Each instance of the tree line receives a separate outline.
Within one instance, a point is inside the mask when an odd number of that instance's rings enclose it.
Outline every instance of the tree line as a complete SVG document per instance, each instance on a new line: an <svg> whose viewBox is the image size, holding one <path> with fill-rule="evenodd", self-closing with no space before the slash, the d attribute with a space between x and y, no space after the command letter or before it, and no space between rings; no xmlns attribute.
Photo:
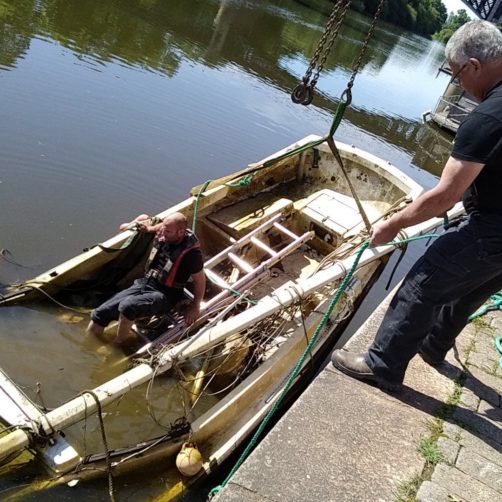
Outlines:
<svg viewBox="0 0 502 502"><path fill-rule="evenodd" d="M470 19L465 9L461 9L454 13L449 13L441 0L385 0L380 16L382 20L428 38L433 38L445 44L454 31ZM374 17L381 0L352 0L351 9L370 17ZM301 3L326 14L330 13L333 7L334 0L296 0Z"/></svg>

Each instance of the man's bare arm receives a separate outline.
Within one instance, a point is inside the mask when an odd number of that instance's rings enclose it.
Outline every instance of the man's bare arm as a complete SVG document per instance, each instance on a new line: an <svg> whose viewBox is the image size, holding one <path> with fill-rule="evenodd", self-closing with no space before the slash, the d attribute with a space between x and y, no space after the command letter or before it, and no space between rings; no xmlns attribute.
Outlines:
<svg viewBox="0 0 502 502"><path fill-rule="evenodd" d="M377 246L391 241L401 229L423 222L429 219L443 214L460 200L461 196L472 183L483 168L485 164L464 161L449 157L439 181L435 187L421 195L407 207L387 220L377 223L372 230L371 246Z"/></svg>

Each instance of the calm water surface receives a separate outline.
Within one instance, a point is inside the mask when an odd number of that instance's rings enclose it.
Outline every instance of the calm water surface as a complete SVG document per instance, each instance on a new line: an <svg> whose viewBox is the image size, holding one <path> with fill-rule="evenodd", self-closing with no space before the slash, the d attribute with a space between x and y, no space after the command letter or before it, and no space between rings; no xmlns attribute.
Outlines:
<svg viewBox="0 0 502 502"><path fill-rule="evenodd" d="M292 104L289 94L304 73L327 18L294 1L212 0L109 0L0 0L0 248L8 249L19 265L0 260L0 285L22 280L75 254L114 233L120 223L144 212L153 214L185 198L190 187L246 166L309 134L324 134L329 128L338 98L343 93L370 20L351 13L342 29L318 85L319 92L310 108ZM441 45L385 25L378 26L353 90L353 101L336 133L336 139L356 145L393 163L427 186L440 172L453 138L421 122L422 112L433 107L446 84L446 76L435 76L444 54ZM96 386L117 370L106 367L82 338L83 323L63 323L60 310L17 307L0 309L1 366L31 393L40 381L49 407L85 388ZM159 492L147 483L119 485L121 498L145 499ZM107 499L104 482L78 491L58 493L59 497ZM120 412L130 415L123 430L114 431L117 441L144 425L134 422L135 397ZM359 316L363 319L384 294L381 286L374 291ZM396 278L421 249L421 243L411 250Z"/></svg>

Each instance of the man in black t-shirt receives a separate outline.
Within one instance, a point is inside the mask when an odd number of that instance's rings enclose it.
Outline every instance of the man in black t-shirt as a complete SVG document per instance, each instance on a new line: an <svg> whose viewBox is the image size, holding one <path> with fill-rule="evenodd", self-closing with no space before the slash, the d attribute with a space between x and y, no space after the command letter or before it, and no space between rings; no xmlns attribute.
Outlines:
<svg viewBox="0 0 502 502"><path fill-rule="evenodd" d="M165 314L183 295L183 290L188 280L192 278L194 289L194 300L184 315L186 324L190 325L197 319L205 289L205 275L203 269L203 260L198 241L194 234L188 229L185 216L179 212L168 216L158 225L149 225L142 221L137 222L138 231L156 234L150 255L146 264L144 277L135 281L131 287L118 293L92 312L88 331L100 337L108 324L113 320L119 320L117 334L112 343L116 345L123 345L131 336L130 328L136 318Z"/></svg>
<svg viewBox="0 0 502 502"><path fill-rule="evenodd" d="M333 365L348 375L361 380L370 380L389 390L397 390L401 385L409 362L417 352L428 363L435 366L442 363L471 314L491 295L502 289L502 133L502 33L492 24L485 21L470 21L457 30L446 45L446 55L455 80L480 103L459 127L454 146L438 184L432 189L424 193L405 209L373 227L371 245L377 246L393 240L399 230L443 214L458 201L462 199L468 217L456 228L451 229L433 243L408 273L390 304L373 343L365 354L357 354L344 350L335 350L332 356Z"/></svg>

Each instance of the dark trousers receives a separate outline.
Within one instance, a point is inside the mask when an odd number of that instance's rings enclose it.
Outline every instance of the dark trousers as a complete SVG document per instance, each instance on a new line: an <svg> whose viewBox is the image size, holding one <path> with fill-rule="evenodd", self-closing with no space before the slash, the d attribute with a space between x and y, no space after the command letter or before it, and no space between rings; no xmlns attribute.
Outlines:
<svg viewBox="0 0 502 502"><path fill-rule="evenodd" d="M392 300L366 358L366 362L375 373L393 383L401 383L410 360L420 349L438 358L444 358L449 349L453 347L456 338L468 321L468 317L476 310L493 294L502 289L502 216L473 214L464 222L437 239L411 269Z"/></svg>
<svg viewBox="0 0 502 502"><path fill-rule="evenodd" d="M119 319L119 314L123 314L128 320L134 320L139 318L165 314L172 308L174 304L180 300L181 296L180 292L175 289L163 291L159 290L151 280L143 278L136 280L132 286L118 293L91 312L91 319L98 324L105 327L113 320Z"/></svg>

